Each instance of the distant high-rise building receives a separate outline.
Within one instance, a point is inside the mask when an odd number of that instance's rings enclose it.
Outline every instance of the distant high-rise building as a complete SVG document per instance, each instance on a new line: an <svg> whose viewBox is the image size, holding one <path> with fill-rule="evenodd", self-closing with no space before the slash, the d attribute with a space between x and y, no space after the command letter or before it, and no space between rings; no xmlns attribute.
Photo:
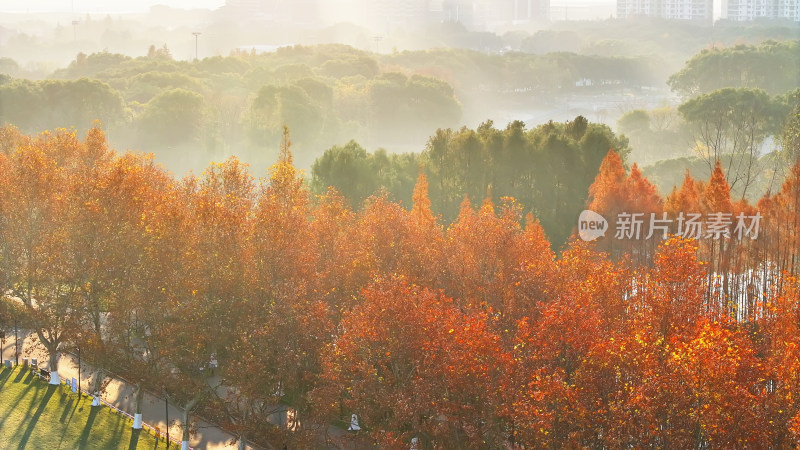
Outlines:
<svg viewBox="0 0 800 450"><path fill-rule="evenodd" d="M776 17L791 20L795 22L800 22L800 0L778 0L776 8Z"/></svg>
<svg viewBox="0 0 800 450"><path fill-rule="evenodd" d="M642 17L659 17L661 8L661 0L617 0L617 18Z"/></svg>
<svg viewBox="0 0 800 450"><path fill-rule="evenodd" d="M700 21L707 21L709 22L713 20L713 0L617 0L617 18L642 17L656 17L677 20Z"/></svg>
<svg viewBox="0 0 800 450"><path fill-rule="evenodd" d="M800 22L800 0L723 0L723 17L733 21L749 21L765 19L783 19Z"/></svg>
<svg viewBox="0 0 800 450"><path fill-rule="evenodd" d="M713 0L662 0L661 11L661 17L668 19L699 21L713 21Z"/></svg>

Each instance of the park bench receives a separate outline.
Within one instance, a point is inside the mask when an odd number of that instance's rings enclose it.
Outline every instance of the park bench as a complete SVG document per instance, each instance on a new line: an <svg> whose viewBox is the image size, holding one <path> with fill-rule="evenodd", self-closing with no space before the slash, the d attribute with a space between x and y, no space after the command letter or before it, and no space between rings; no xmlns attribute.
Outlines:
<svg viewBox="0 0 800 450"><path fill-rule="evenodd" d="M34 367L33 371L38 377L46 381L50 381L50 373L48 370L42 369L38 369L38 372Z"/></svg>

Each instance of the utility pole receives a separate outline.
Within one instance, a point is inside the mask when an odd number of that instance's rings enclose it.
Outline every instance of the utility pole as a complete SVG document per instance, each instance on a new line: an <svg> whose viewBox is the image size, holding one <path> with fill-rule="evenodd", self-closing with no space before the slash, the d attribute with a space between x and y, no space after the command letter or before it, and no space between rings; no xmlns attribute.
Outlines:
<svg viewBox="0 0 800 450"><path fill-rule="evenodd" d="M198 59L198 37L203 33L199 32L192 32L193 36L194 35L196 43L196 48L195 61L199 60Z"/></svg>
<svg viewBox="0 0 800 450"><path fill-rule="evenodd" d="M168 411L168 396L167 392L166 387L164 387L165 401L165 410L166 420L165 424L166 430L166 447L169 448L170 444L169 418Z"/></svg>

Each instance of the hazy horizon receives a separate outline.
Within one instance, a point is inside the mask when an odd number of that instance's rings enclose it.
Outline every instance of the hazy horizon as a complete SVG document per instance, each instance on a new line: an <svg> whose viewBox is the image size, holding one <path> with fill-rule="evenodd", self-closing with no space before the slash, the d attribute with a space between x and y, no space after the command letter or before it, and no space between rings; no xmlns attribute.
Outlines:
<svg viewBox="0 0 800 450"><path fill-rule="evenodd" d="M153 6L161 5L181 9L216 9L225 5L225 0L149 0L133 3L126 1L56 0L34 0L30 1L16 0L8 0L0 3L0 12L9 13L48 12L102 13L139 12L146 12ZM613 4L616 0L557 0L550 3L555 6L571 6L592 5Z"/></svg>

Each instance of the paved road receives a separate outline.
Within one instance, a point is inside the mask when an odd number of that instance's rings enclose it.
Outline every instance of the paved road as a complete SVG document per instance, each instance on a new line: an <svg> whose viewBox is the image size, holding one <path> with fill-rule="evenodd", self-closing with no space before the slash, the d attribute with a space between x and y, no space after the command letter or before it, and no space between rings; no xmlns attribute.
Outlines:
<svg viewBox="0 0 800 450"><path fill-rule="evenodd" d="M197 449L217 450L222 449L237 449L235 437L216 426L204 421L198 421L196 425L197 431L190 441L190 447ZM103 395L103 399L116 407L133 415L134 409L134 387L115 378L110 382ZM165 430L166 415L164 399L147 392L144 397L142 408L143 421L147 424ZM39 366L47 368L49 359L44 350L33 344L35 335L26 334L20 331L20 343L23 349L20 364L23 357L38 358ZM78 378L77 361L72 355L62 354L60 359L58 372L62 380ZM170 403L169 408L170 436L180 440L181 433L180 418L182 410ZM13 359L14 345L14 336L11 332L2 349L3 359ZM89 388L90 378L86 375L92 373L93 368L82 361L83 373L80 386L85 390ZM175 444L171 444L171 448L177 448Z"/></svg>

